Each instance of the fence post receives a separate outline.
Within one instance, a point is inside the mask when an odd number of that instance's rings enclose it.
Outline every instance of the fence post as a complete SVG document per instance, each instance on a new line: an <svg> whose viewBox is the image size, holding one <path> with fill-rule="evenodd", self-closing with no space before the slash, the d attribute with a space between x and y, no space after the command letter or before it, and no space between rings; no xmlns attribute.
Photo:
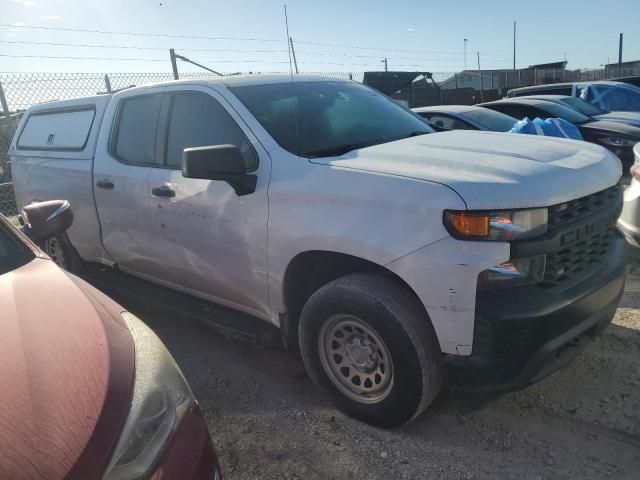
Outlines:
<svg viewBox="0 0 640 480"><path fill-rule="evenodd" d="M10 119L9 107L8 106L5 95L2 85L1 81L0 84L0 104L2 107L5 115L7 119Z"/></svg>
<svg viewBox="0 0 640 480"><path fill-rule="evenodd" d="M107 93L111 93L112 91L110 80L107 74L105 74L104 77L105 84L106 90Z"/></svg>
<svg viewBox="0 0 640 480"><path fill-rule="evenodd" d="M178 80L179 78L176 60L175 53L174 49L173 48L169 50L170 54L170 57L172 68L174 80Z"/></svg>

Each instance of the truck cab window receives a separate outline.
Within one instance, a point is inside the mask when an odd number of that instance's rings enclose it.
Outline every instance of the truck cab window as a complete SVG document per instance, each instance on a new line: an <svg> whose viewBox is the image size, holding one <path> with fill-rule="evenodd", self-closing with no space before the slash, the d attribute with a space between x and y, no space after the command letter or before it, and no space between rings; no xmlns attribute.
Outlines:
<svg viewBox="0 0 640 480"><path fill-rule="evenodd" d="M249 141L236 123L221 105L213 98L207 94L195 92L188 93L180 93L173 96L167 135L166 164L171 167L180 168L184 148L229 144L237 146L241 150L249 171L257 167L257 157Z"/></svg>
<svg viewBox="0 0 640 480"><path fill-rule="evenodd" d="M155 164L155 142L157 123L161 102L161 95L155 94L129 98L122 101L118 118L113 153L120 159L128 163L137 164Z"/></svg>

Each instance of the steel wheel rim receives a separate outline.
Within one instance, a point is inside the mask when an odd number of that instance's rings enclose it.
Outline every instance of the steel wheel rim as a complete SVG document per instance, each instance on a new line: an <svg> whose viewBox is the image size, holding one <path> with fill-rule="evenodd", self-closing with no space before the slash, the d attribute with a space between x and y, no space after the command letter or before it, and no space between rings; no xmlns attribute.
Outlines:
<svg viewBox="0 0 640 480"><path fill-rule="evenodd" d="M331 317L322 325L318 338L318 345L321 362L326 374L337 389L347 397L360 403L369 404L377 403L385 399L389 394L393 386L394 371L392 359L387 346L378 333L362 319L351 315L339 314Z"/></svg>
<svg viewBox="0 0 640 480"><path fill-rule="evenodd" d="M67 268L67 262L64 253L62 245L59 239L54 237L45 242L45 251L57 265L66 270Z"/></svg>

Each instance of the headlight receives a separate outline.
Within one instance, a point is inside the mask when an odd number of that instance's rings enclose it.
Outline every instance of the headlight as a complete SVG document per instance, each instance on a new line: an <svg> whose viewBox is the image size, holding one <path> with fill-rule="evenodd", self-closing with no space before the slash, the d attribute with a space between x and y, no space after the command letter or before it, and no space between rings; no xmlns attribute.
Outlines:
<svg viewBox="0 0 640 480"><path fill-rule="evenodd" d="M539 283L543 280L546 260L545 255L536 256L509 260L509 261L484 271L479 274L477 286L477 290L493 290L501 288L510 288Z"/></svg>
<svg viewBox="0 0 640 480"><path fill-rule="evenodd" d="M119 439L111 458L103 480L127 480L145 477L155 465L171 436L194 405L195 400L189 386L172 357L161 341L144 323L128 312L124 312L123 316L133 336L135 348L135 375L132 404Z"/></svg>
<svg viewBox="0 0 640 480"><path fill-rule="evenodd" d="M444 218L445 227L454 238L465 240L506 241L520 240L541 235L547 232L548 212L546 208L537 209L493 212L457 211L445 211Z"/></svg>
<svg viewBox="0 0 640 480"><path fill-rule="evenodd" d="M599 142L605 145L616 147L633 147L637 142L637 140L614 136L610 136L608 137L602 137L598 138L598 142Z"/></svg>

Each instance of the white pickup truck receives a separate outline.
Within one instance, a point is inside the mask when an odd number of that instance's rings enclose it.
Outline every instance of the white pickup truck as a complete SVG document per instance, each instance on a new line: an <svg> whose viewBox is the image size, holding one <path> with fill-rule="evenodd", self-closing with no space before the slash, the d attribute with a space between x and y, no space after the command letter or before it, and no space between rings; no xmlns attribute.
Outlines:
<svg viewBox="0 0 640 480"><path fill-rule="evenodd" d="M251 314L280 327L287 346L300 352L311 377L344 412L380 427L406 423L425 409L446 381L455 388L500 391L524 387L563 365L612 319L623 288L626 245L615 225L621 208L620 161L603 148L583 142L487 132L433 132L419 117L359 83L302 76L240 76L201 81L181 81L129 89L115 94L37 105L25 113L9 150L19 206L38 200L68 199L75 209L75 221L68 234L46 243L49 254L72 271L80 259L116 267L132 275Z"/></svg>

